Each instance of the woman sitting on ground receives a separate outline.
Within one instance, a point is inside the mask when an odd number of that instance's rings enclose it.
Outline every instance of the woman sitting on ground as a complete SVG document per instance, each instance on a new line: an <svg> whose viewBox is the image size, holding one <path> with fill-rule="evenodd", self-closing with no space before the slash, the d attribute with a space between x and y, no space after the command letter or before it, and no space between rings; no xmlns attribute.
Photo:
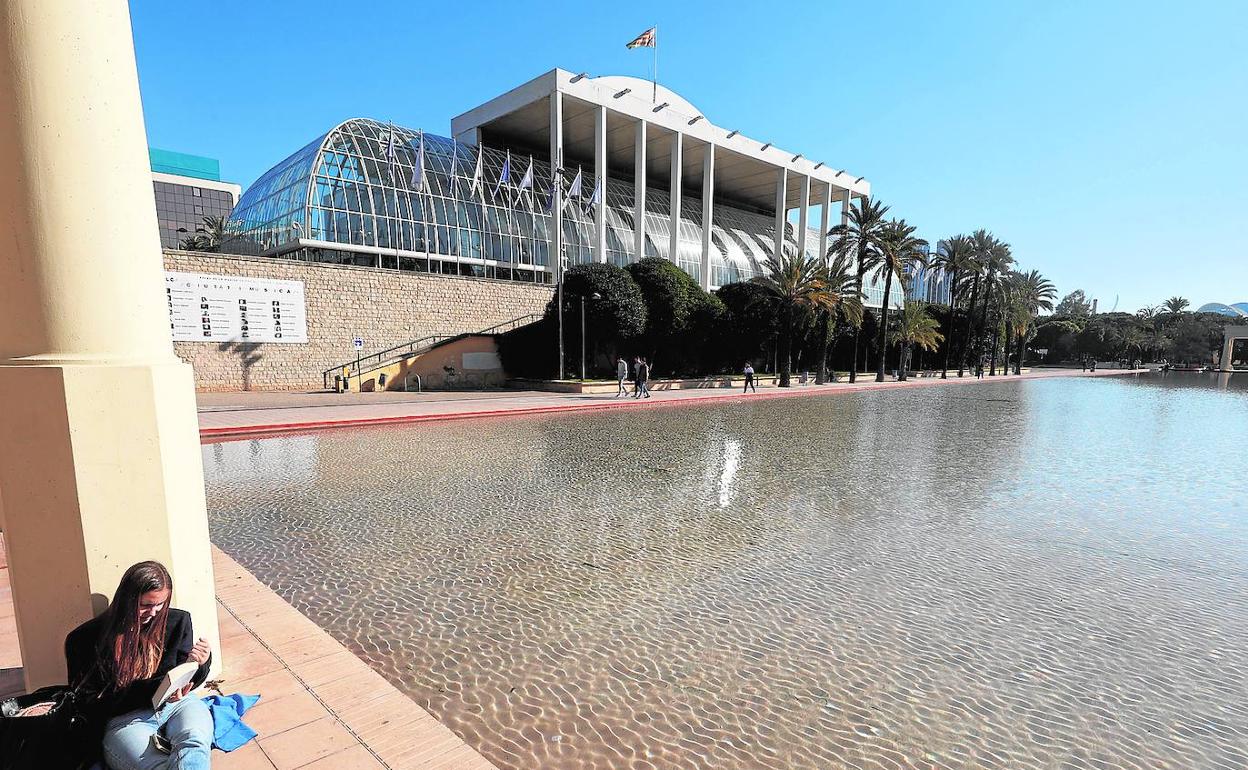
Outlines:
<svg viewBox="0 0 1248 770"><path fill-rule="evenodd" d="M126 571L106 612L72 630L65 642L70 687L82 686L78 702L92 729L93 736L100 736L104 759L111 770L208 770L214 729L211 712L201 699L186 697L207 678L211 659L209 643L202 639L193 642L191 617L187 612L169 607L173 583L167 569L156 561L136 563ZM167 672L191 659L200 665L192 681L154 710L151 702Z"/></svg>

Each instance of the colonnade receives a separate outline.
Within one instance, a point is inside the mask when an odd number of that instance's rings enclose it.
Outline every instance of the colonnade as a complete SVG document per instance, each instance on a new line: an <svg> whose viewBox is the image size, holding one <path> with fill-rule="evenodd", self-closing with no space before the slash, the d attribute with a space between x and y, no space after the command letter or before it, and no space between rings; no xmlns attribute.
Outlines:
<svg viewBox="0 0 1248 770"><path fill-rule="evenodd" d="M812 178L802 173L797 180L799 186L797 247L802 253L806 252L812 205L820 207L820 230L818 253L827 254L827 236L834 199L839 197L842 204L840 222L846 222L853 193L848 186L840 188L829 182L818 182L818 200L812 201ZM648 143L652 129L649 120L630 118L634 123L633 175L634 179L634 260L643 258L646 239ZM703 223L700 250L700 283L705 290L711 288L712 227L714 212L717 144L703 141L701 198ZM683 175L687 137L682 131L670 131L669 210L669 258L675 262L679 254ZM604 204L609 173L607 158L608 119L613 113L604 105L594 105L594 187L601 191ZM790 171L786 166L776 165L774 251L781 254L789 214L788 197ZM556 90L550 96L550 122L551 156L557 169L563 164L564 111L563 92ZM598 262L607 262L607 228L606 205L598 205L595 212L594 259ZM555 254L562 254L562 214L560 202L563 191L556 184L554 212Z"/></svg>

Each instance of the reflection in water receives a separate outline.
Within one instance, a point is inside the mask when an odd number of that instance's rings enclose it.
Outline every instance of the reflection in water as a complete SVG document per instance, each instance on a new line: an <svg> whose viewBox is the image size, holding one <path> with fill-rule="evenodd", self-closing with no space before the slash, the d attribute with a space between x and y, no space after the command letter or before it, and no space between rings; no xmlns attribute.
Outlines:
<svg viewBox="0 0 1248 770"><path fill-rule="evenodd" d="M205 446L214 541L503 768L678 767L809 768L1248 768L1248 466L1241 443L1248 432L1248 397L1234 381L1170 375L1133 380L1061 380L983 384L575 416L510 418L247 442L251 468Z"/></svg>

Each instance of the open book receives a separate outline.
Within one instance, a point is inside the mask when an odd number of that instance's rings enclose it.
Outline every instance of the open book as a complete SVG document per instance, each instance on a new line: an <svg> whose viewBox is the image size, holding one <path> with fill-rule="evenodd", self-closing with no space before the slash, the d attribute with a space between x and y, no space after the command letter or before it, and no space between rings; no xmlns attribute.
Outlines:
<svg viewBox="0 0 1248 770"><path fill-rule="evenodd" d="M168 671L152 699L152 709L158 709L167 701L169 697L192 681L199 668L199 664L192 660L188 661L175 667Z"/></svg>

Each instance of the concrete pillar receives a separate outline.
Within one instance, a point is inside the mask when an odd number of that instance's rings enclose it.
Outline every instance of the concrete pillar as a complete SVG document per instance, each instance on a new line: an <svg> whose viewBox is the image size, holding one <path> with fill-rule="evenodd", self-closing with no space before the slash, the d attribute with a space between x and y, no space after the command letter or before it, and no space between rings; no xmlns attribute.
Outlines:
<svg viewBox="0 0 1248 770"><path fill-rule="evenodd" d="M683 134L675 132L672 139L670 185L670 231L669 258L673 263L678 263L679 231L680 218L683 163L682 153L683 147Z"/></svg>
<svg viewBox="0 0 1248 770"><path fill-rule="evenodd" d="M803 176L800 183L799 194L799 222L797 243L799 255L805 256L808 237L809 208L810 198L810 176Z"/></svg>
<svg viewBox="0 0 1248 770"><path fill-rule="evenodd" d="M606 191L608 174L606 141L607 115L606 107L601 105L596 108L594 149L595 157L595 183L599 193L599 201L595 208L595 238L594 257L597 262L603 263L607 262L606 239Z"/></svg>
<svg viewBox="0 0 1248 770"><path fill-rule="evenodd" d="M4 529L19 641L27 688L65 681L63 643L67 631L104 609L126 567L148 558L168 566L174 579L173 604L192 613L195 633L210 640L221 662L192 371L173 355L156 220L128 8L125 2L58 3L41 0L5 0L0 6L0 293L0 525Z"/></svg>
<svg viewBox="0 0 1248 770"><path fill-rule="evenodd" d="M640 260L645 257L645 246L646 186L646 150L647 123L643 120L639 120L636 125L634 153L635 200L634 221L634 261Z"/></svg>
<svg viewBox="0 0 1248 770"><path fill-rule="evenodd" d="M832 186L829 182L825 187L824 192L820 201L821 214L820 229L820 236L818 250L821 259L826 259L828 251L828 234L830 227L830 212L832 201Z"/></svg>
<svg viewBox="0 0 1248 770"><path fill-rule="evenodd" d="M785 226L787 215L786 203L787 197L787 169L781 167L778 171L778 179L776 193L775 234L774 245L774 254L778 259L783 253Z"/></svg>
<svg viewBox="0 0 1248 770"><path fill-rule="evenodd" d="M550 127L550 153L552 172L551 182L554 192L552 209L550 219L550 263L547 267L552 270L557 284L562 284L562 253L563 247L562 220L563 198L562 181L560 174L563 163L563 113L562 92L556 91L551 94Z"/></svg>
<svg viewBox="0 0 1248 770"><path fill-rule="evenodd" d="M710 279L711 265L710 255L713 247L712 238L715 158L714 147L713 143L706 143L704 151L703 163L702 208L701 273L700 284L704 290L709 290L711 283Z"/></svg>

